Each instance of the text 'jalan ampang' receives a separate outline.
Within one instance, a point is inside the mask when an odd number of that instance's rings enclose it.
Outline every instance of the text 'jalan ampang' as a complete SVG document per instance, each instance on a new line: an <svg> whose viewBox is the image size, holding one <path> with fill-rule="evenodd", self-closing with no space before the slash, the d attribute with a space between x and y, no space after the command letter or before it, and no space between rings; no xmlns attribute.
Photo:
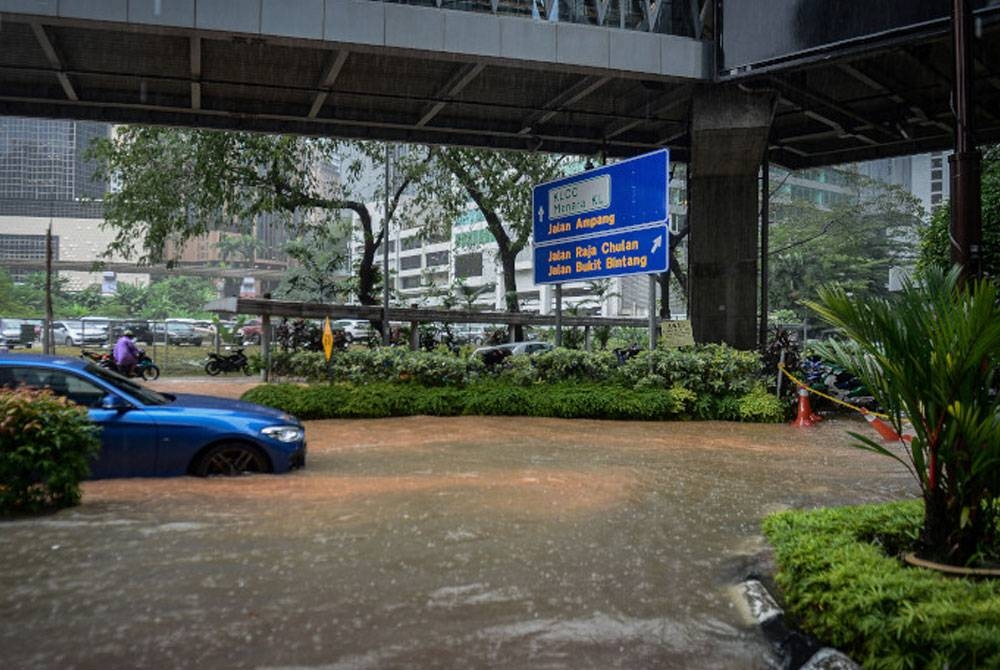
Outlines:
<svg viewBox="0 0 1000 670"><path fill-rule="evenodd" d="M606 214L604 215L589 217L578 217L575 222L571 221L559 221L550 223L548 229L548 235L555 235L582 230L590 230L600 226L606 226L610 227L615 225L615 214Z"/></svg>

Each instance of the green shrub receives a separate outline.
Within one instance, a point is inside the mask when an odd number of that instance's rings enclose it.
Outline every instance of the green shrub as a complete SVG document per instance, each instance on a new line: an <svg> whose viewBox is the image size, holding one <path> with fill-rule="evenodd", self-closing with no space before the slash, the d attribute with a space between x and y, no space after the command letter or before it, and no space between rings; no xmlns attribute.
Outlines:
<svg viewBox="0 0 1000 670"><path fill-rule="evenodd" d="M89 461L101 449L96 428L89 420L86 410L49 392L24 389L14 390L0 388L0 513L31 512L76 505L81 497L80 482L89 475Z"/></svg>
<svg viewBox="0 0 1000 670"><path fill-rule="evenodd" d="M313 381L334 380L359 384L383 381L417 381L426 386L459 386L478 380L494 378L518 385L551 384L573 381L585 383L602 383L639 389L669 389L680 385L700 395L729 394L739 396L749 392L759 383L760 360L756 353L736 350L724 345L713 344L679 349L646 351L620 365L609 351L590 352L560 348L533 356L513 356L495 370L488 370L478 358L454 355L443 350L413 352L402 347L365 349L357 348L334 353L329 373L322 352L275 352L272 358L272 373L278 377L293 377ZM253 358L253 364L259 365L259 358Z"/></svg>
<svg viewBox="0 0 1000 670"><path fill-rule="evenodd" d="M763 529L775 550L778 571L776 580L783 592L787 610L803 629L846 652L868 668L882 669L923 668L998 668L1000 659L1000 583L948 577L932 571L908 567L891 553L913 544L922 526L923 505L920 500L899 503L809 511L788 511L766 518Z"/></svg>
<svg viewBox="0 0 1000 670"><path fill-rule="evenodd" d="M750 391L739 398L737 402L738 417L741 421L763 423L777 423L783 421L785 416L785 404L771 392L766 389L763 385L759 384Z"/></svg>
<svg viewBox="0 0 1000 670"><path fill-rule="evenodd" d="M374 382L358 384L344 382L311 385L275 384L255 387L242 396L246 400L288 411L302 419L383 417L421 414L436 415L490 415L639 420L690 419L697 399L693 392L680 386L669 389L628 389L604 384L576 383L522 385L499 379L484 379L463 387L432 387L413 382Z"/></svg>
<svg viewBox="0 0 1000 670"><path fill-rule="evenodd" d="M617 362L613 353L604 351L590 352L561 348L557 348L532 357L538 380L547 383L555 383L567 381L599 382L610 379Z"/></svg>
<svg viewBox="0 0 1000 670"><path fill-rule="evenodd" d="M683 386L701 396L727 393L739 395L749 392L757 383L760 367L760 358L755 352L738 350L723 344L706 344L697 346L663 350L643 351L614 370L612 378L622 385L634 387L652 377L663 380L663 387Z"/></svg>

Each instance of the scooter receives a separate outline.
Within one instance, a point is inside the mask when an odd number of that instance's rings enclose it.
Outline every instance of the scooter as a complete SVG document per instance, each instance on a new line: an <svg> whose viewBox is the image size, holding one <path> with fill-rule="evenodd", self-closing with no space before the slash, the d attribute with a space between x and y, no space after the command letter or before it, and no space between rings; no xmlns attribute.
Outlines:
<svg viewBox="0 0 1000 670"><path fill-rule="evenodd" d="M243 349L239 348L234 352L225 356L210 351L204 367L206 373L212 376L216 376L223 372L240 371L249 376L251 372L246 355L243 353Z"/></svg>
<svg viewBox="0 0 1000 670"><path fill-rule="evenodd" d="M150 381L156 380L160 375L160 369L146 353L145 350L139 349L137 362L130 373L120 370L111 354L107 352L97 352L81 350L81 356L88 358L96 363L100 366L119 373L128 377L140 377L145 380Z"/></svg>

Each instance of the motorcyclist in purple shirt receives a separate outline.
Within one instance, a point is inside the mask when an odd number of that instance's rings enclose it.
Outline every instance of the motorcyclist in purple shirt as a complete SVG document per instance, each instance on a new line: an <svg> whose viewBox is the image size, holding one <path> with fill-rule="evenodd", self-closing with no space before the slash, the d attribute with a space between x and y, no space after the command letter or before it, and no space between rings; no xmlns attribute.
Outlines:
<svg viewBox="0 0 1000 670"><path fill-rule="evenodd" d="M117 368L119 372L127 376L132 376L139 357L139 350L132 339L133 333L127 329L117 341L113 350L113 357Z"/></svg>

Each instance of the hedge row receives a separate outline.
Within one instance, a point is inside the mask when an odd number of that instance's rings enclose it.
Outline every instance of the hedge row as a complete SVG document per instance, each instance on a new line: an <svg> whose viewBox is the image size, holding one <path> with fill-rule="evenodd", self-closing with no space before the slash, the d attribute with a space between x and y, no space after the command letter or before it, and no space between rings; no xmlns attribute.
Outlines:
<svg viewBox="0 0 1000 670"><path fill-rule="evenodd" d="M634 389L657 388L665 390L680 386L700 396L727 393L739 395L749 392L758 382L761 369L760 357L754 352L737 350L719 343L677 349L644 351L623 363L610 351L590 352L560 348L534 356L515 356L507 359L504 365L491 369L476 357L462 357L445 353L412 351L402 348L354 349L334 354L329 368L320 352L277 352L272 359L272 374L318 381L324 380L350 382L358 384L386 381L412 380L427 386L462 386L486 379L499 379L516 385L550 384L573 381L601 383Z"/></svg>
<svg viewBox="0 0 1000 670"><path fill-rule="evenodd" d="M776 577L790 614L804 630L848 653L867 669L956 668L1000 668L1000 582L960 579L905 565L895 554L912 544L922 524L922 500L891 504L780 513L764 520L764 531L775 550L779 570Z"/></svg>
<svg viewBox="0 0 1000 670"><path fill-rule="evenodd" d="M521 385L502 380L483 380L460 387L429 386L413 382L381 382L357 384L346 382L305 386L294 384L274 384L258 386L243 395L243 399L281 409L304 419L345 418L369 418L416 415L499 415L632 420L703 419L743 420L761 422L783 420L784 406L761 386L739 395L723 394L703 398L680 386L667 389L634 389L584 382L573 383Z"/></svg>

